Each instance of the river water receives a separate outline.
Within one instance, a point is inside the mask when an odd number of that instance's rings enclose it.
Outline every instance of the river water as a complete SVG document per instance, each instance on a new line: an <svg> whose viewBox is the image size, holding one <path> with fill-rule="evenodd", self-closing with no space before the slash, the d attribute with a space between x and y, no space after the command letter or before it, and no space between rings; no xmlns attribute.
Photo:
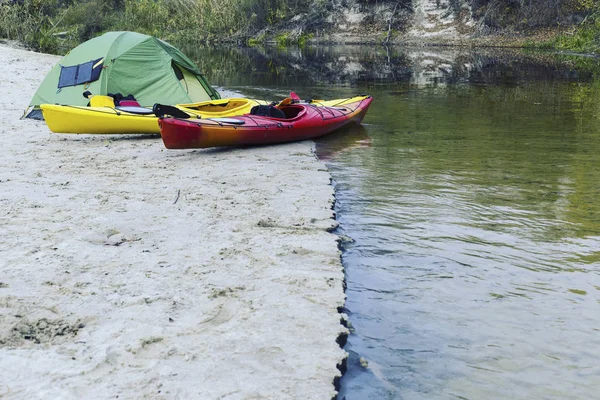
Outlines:
<svg viewBox="0 0 600 400"><path fill-rule="evenodd" d="M346 311L351 331L345 348L350 354L347 371L341 382L340 399L596 399L600 390L600 79L595 59L515 52L478 52L453 49L390 49L367 47L332 47L288 51L245 49L212 50L197 58L211 83L259 97L280 98L293 89L303 98L333 98L368 92L375 98L363 125L341 131L317 141L317 152L330 168L336 189L339 234L345 237L343 257L347 283Z"/></svg>

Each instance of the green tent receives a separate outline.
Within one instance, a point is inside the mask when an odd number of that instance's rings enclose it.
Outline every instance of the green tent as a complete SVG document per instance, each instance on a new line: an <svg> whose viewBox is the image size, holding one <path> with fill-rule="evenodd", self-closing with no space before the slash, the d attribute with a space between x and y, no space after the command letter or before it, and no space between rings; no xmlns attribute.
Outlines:
<svg viewBox="0 0 600 400"><path fill-rule="evenodd" d="M89 100L82 95L87 90L95 95L120 94L124 96L131 94L142 106L150 106L155 103L174 104L196 102L220 98L218 92L210 86L195 64L179 50L162 40L141 33L125 32L109 32L85 42L70 51L47 75L30 102L30 106L35 108L28 116L35 118L41 116L39 104L87 105Z"/></svg>

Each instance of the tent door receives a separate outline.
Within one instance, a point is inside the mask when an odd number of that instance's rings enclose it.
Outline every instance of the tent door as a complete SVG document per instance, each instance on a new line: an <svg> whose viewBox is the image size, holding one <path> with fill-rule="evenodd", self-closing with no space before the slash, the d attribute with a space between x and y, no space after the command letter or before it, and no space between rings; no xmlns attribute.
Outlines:
<svg viewBox="0 0 600 400"><path fill-rule="evenodd" d="M206 93L206 89L202 85L196 76L184 68L181 68L173 62L172 66L175 73L182 86L188 94L190 98L194 102L207 101L211 100L210 96Z"/></svg>

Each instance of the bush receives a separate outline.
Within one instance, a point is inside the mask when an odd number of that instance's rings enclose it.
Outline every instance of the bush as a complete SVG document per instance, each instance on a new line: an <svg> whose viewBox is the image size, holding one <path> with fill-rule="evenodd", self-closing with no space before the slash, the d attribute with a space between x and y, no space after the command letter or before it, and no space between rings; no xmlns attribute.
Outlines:
<svg viewBox="0 0 600 400"><path fill-rule="evenodd" d="M556 26L570 24L576 19L586 15L589 11L591 7L595 5L594 0L531 0L527 1L517 0L472 0L472 8L476 17L488 27L505 29L508 28L514 28L518 29Z"/></svg>
<svg viewBox="0 0 600 400"><path fill-rule="evenodd" d="M51 52L57 52L59 39L54 35L59 32L57 28L62 17L62 11L57 0L25 0L21 2L15 2L3 3L0 8L0 36L4 37L11 40L16 40L36 50Z"/></svg>
<svg viewBox="0 0 600 400"><path fill-rule="evenodd" d="M572 32L561 35L555 40L555 46L560 49L566 49L586 53L595 53L600 54L600 10L597 10L595 13L590 15L577 29Z"/></svg>

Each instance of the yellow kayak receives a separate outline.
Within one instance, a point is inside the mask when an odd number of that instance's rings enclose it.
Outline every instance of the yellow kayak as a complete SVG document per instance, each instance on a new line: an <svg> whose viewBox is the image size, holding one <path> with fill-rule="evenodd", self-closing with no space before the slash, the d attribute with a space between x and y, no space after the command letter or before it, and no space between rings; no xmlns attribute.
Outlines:
<svg viewBox="0 0 600 400"><path fill-rule="evenodd" d="M56 133L124 134L160 134L158 119L151 108L131 106L115 107L106 106L102 107L78 106L47 104L40 105L45 120L50 130ZM199 118L211 118L224 117L248 113L253 106L268 104L267 101L243 98L229 98L189 104L176 105L176 107Z"/></svg>
<svg viewBox="0 0 600 400"><path fill-rule="evenodd" d="M176 108L188 114L193 118L201 118L205 119L215 117L227 117L243 115L250 112L251 108L259 103L252 104L248 109L238 113L231 113L219 115L211 115L205 111L207 106L206 103L207 103L211 110L216 110L216 108L209 103L215 103L219 101L218 99L217 101L191 104L182 104L176 105ZM292 104L304 104L309 103L318 107L337 107L342 108L346 105L353 104L364 100L371 96L364 95L354 96L354 97L329 100L310 100L306 101L300 100L293 100L289 98L284 99L279 105L294 103ZM269 104L264 101L259 104ZM246 99L235 99L238 100L248 100Z"/></svg>
<svg viewBox="0 0 600 400"><path fill-rule="evenodd" d="M362 101L371 96L367 95L360 95L352 97L328 100L310 100L310 104L318 106L331 107L343 107L347 105Z"/></svg>

